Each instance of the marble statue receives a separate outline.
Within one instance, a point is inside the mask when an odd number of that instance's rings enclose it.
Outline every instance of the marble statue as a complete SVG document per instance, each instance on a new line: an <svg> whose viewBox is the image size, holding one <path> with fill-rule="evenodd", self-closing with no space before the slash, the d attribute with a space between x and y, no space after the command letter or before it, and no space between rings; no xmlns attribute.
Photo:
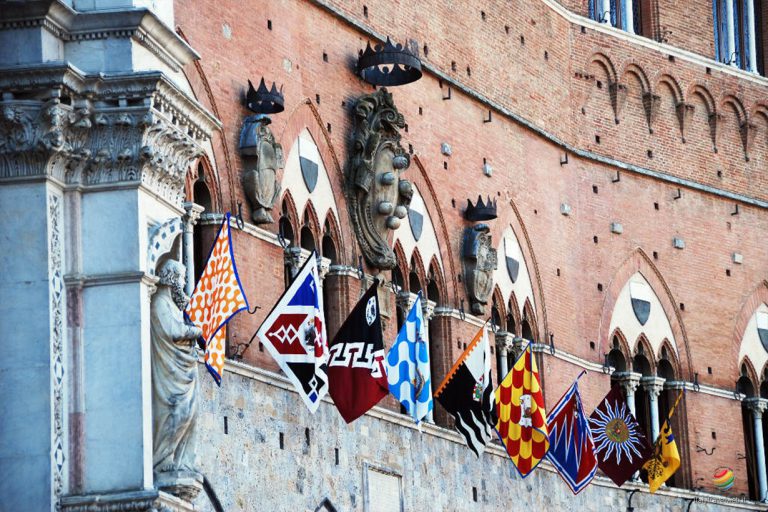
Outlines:
<svg viewBox="0 0 768 512"><path fill-rule="evenodd" d="M158 273L159 283L151 301L151 340L153 407L153 465L157 480L163 481L162 475L189 473L194 474L194 435L197 406L198 357L195 341L202 333L201 329L184 321L183 312L189 299L184 292L185 266L175 260L165 260Z"/></svg>

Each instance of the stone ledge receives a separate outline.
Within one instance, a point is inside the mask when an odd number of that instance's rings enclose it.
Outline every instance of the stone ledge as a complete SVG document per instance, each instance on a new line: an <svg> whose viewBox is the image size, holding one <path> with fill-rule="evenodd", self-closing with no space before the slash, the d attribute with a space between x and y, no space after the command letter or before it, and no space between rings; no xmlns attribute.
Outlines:
<svg viewBox="0 0 768 512"><path fill-rule="evenodd" d="M117 493L102 493L86 495L67 496L61 497L61 512L154 512L158 511L167 512L195 512L192 504L164 492L155 490L140 490Z"/></svg>

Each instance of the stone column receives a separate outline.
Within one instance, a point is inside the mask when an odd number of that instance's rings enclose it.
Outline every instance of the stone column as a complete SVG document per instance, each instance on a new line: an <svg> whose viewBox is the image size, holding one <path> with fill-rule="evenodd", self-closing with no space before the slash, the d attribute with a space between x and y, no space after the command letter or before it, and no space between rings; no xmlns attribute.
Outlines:
<svg viewBox="0 0 768 512"><path fill-rule="evenodd" d="M650 442L654 443L658 437L660 428L659 421L658 398L664 387L665 379L658 377L650 376L648 377L642 377L641 382L643 389L648 393L650 405L651 425L651 438Z"/></svg>
<svg viewBox="0 0 768 512"><path fill-rule="evenodd" d="M618 372L613 375L619 383L624 388L627 404L633 416L636 416L635 396L635 392L640 384L641 374L633 372Z"/></svg>
<svg viewBox="0 0 768 512"><path fill-rule="evenodd" d="M768 399L758 398L751 398L745 399L745 403L752 413L753 419L754 440L757 463L759 491L758 496L758 501L764 502L768 500L768 486L766 474L765 449L762 422L762 416L768 405Z"/></svg>
<svg viewBox="0 0 768 512"><path fill-rule="evenodd" d="M185 293L190 297L194 291L195 283L194 239L194 228L201 214L204 210L203 206L190 202L185 202L183 205L185 212L183 219L183 263L186 269Z"/></svg>
<svg viewBox="0 0 768 512"><path fill-rule="evenodd" d="M427 345L427 348L430 360L430 378L432 395L434 396L435 387L440 384L440 380L436 382L437 373L432 371L436 366L432 360L432 351L429 326L434 315L436 303L427 299L422 297L422 311L424 319L424 325L423 329L424 339ZM434 423L434 406L433 410L428 414L427 419L428 422Z"/></svg>
<svg viewBox="0 0 768 512"><path fill-rule="evenodd" d="M289 246L284 249L284 260L285 266L289 274L291 280L296 277L301 267L301 248L297 246Z"/></svg>
<svg viewBox="0 0 768 512"><path fill-rule="evenodd" d="M630 33L635 33L634 21L633 10L633 0L625 0L623 10L622 10L625 22L625 30Z"/></svg>
<svg viewBox="0 0 768 512"><path fill-rule="evenodd" d="M511 345L513 334L503 330L498 330L495 334L495 343L497 352L499 359L499 368L500 376L499 380L503 379L509 372L508 357L509 351L512 350Z"/></svg>
<svg viewBox="0 0 768 512"><path fill-rule="evenodd" d="M745 0L747 18L746 22L747 26L746 29L749 34L749 39L747 43L749 46L749 55L748 70L754 73L758 72L757 64L756 37L755 17L754 8L754 0Z"/></svg>
<svg viewBox="0 0 768 512"><path fill-rule="evenodd" d="M13 357L0 364L0 388L26 390L5 397L0 435L0 468L14 467L0 478L0 510L93 510L97 503L113 503L130 510L148 510L158 498L153 475L150 293L154 285L156 262L168 252L152 253L149 240L155 228L175 218L173 238L184 232L180 222L185 178L189 164L202 153L204 144L221 124L185 92L181 70L197 57L193 50L151 12L137 14L133 1L111 2L109 13L82 13L63 2L18 2L0 8L0 188L0 215L9 221L0 224L0 239L25 241L5 248L3 270L0 274L0 296L14 298L0 309L0 325L26 343L16 344ZM95 10L107 7L107 0L88 3ZM68 313L67 290L74 301Z"/></svg>
<svg viewBox="0 0 768 512"><path fill-rule="evenodd" d="M727 61L730 65L738 67L738 64L735 59L735 39L736 35L735 30L734 0L725 0L726 10L726 50L727 54L726 57Z"/></svg>
<svg viewBox="0 0 768 512"><path fill-rule="evenodd" d="M600 10L598 18L602 19L602 23L611 24L611 19L610 15L611 11L610 0L597 0L598 5Z"/></svg>

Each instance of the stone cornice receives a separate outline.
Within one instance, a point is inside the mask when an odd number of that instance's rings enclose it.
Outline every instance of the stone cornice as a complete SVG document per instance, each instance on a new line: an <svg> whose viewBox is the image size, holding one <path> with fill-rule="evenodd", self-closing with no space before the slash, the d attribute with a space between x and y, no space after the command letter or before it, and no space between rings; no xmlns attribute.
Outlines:
<svg viewBox="0 0 768 512"><path fill-rule="evenodd" d="M76 41L115 38L131 38L146 48L175 71L178 71L185 65L201 57L184 40L179 37L150 10L141 8L137 9L113 10L86 12L75 11L59 0L42 0L44 1L9 2L0 9L0 30L21 29L36 27L43 27L64 41Z"/></svg>

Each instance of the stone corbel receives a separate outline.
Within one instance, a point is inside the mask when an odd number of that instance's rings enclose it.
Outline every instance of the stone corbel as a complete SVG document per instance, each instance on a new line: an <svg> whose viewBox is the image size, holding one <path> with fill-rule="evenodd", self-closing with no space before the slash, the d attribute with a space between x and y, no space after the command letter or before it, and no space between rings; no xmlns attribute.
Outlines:
<svg viewBox="0 0 768 512"><path fill-rule="evenodd" d="M675 108L681 134L682 142L686 143L686 130L691 124L695 110L695 105L681 101L676 104Z"/></svg>
<svg viewBox="0 0 768 512"><path fill-rule="evenodd" d="M647 91L642 97L649 133L653 134L653 126L657 117L660 105L660 96Z"/></svg>
<svg viewBox="0 0 768 512"><path fill-rule="evenodd" d="M425 321L429 321L433 318L435 310L436 304L435 302L427 299L422 299L422 310L423 316Z"/></svg>

